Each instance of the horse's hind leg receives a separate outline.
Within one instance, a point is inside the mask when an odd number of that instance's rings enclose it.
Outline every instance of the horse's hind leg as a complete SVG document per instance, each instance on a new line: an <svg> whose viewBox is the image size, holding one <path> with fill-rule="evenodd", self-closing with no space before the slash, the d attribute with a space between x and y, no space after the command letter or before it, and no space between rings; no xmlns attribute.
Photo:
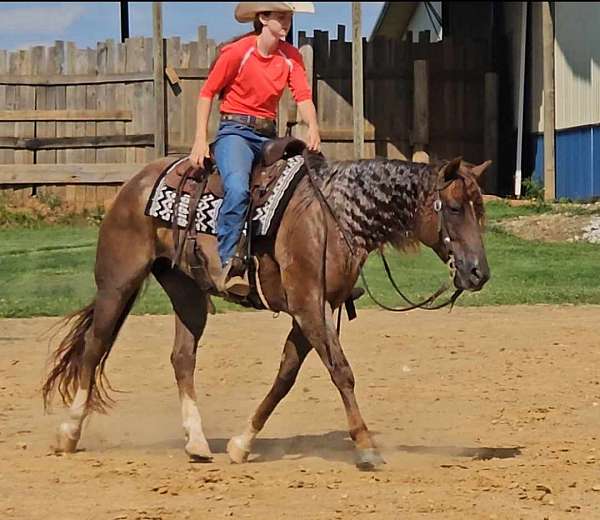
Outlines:
<svg viewBox="0 0 600 520"><path fill-rule="evenodd" d="M78 368L73 372L77 381L77 389L69 409L68 417L59 427L56 450L60 452L74 452L81 435L83 421L93 409L102 411L107 403L107 398L102 387L101 376L103 369L103 363L108 355L120 328L131 308L137 295L139 285L128 290L106 289L98 291L95 299L88 312L92 315L91 325L84 334L81 356L78 362ZM100 371L96 370L101 362Z"/></svg>
<svg viewBox="0 0 600 520"><path fill-rule="evenodd" d="M69 418L59 426L57 451L74 452L81 433L83 421L91 410L103 411L110 402L104 387L104 365L119 332L149 271L153 255L152 238L149 228L143 225L124 227L114 211L107 215L100 230L95 271L97 290L94 302L78 313L79 318L55 354L55 364L44 386L45 401L57 386L65 402L70 403Z"/></svg>
<svg viewBox="0 0 600 520"><path fill-rule="evenodd" d="M311 348L296 322L294 322L293 328L289 334L285 345L278 373L272 387L251 418L245 430L241 435L233 437L226 447L230 458L235 464L245 462L251 450L252 443L257 434L261 431L264 425L277 405L287 394L292 387L301 366Z"/></svg>
<svg viewBox="0 0 600 520"><path fill-rule="evenodd" d="M178 270L169 268L168 262L159 259L153 267L153 273L170 298L176 315L176 330L174 346L171 357L180 396L183 424L186 440L185 450L192 459L207 462L212 461L212 454L203 431L201 417L196 402L196 395L194 385L194 372L196 361L196 352L199 340L206 325L208 301L206 294L200 290L193 280Z"/></svg>

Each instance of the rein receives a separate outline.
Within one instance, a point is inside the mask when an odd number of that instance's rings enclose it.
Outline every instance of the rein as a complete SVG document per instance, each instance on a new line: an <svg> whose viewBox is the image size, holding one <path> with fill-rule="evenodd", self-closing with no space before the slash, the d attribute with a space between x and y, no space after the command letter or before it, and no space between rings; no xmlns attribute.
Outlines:
<svg viewBox="0 0 600 520"><path fill-rule="evenodd" d="M386 274L392 286L396 292L409 306L397 308L388 306L377 300L371 292L369 288L362 267L360 271L361 279L369 296L377 305L386 310L394 312L405 312L419 308L425 310L438 310L450 305L450 311L464 290L456 289L450 298L444 303L433 306L430 305L440 296L449 290L453 282L456 271L453 255L451 253L446 264L449 270L449 280L444 283L430 296L420 302L416 303L411 300L401 291L393 277L391 271L389 264L382 250L379 253L383 263ZM433 204L434 211L438 214L438 225L437 223L438 234L446 246L450 245L452 241L447 231L443 217L443 205L439 194L448 187L454 180L449 180L441 186L436 188L436 197Z"/></svg>
<svg viewBox="0 0 600 520"><path fill-rule="evenodd" d="M456 289L452 295L446 302L433 306L433 302L440 296L449 290L453 282L456 271L453 255L451 253L446 264L449 270L449 280L443 284L429 297L418 303L411 301L399 288L393 277L385 255L380 250L380 255L388 278L394 289L408 305L408 307L397 308L388 306L377 300L368 286L362 267L360 269L360 276L366 291L375 304L386 310L393 312L405 312L419 308L425 310L438 310L450 305L450 311L464 290ZM310 169L307 163L306 167L310 183L322 207L327 209L341 233L351 254L354 255L354 249L345 229L341 225L334 211L312 177ZM453 183L452 179L435 188L436 196L433 205L434 210L438 215L438 234L446 246L450 245L452 241L447 231L443 217L443 205L439 194ZM338 312L337 331L339 337L341 325L341 305Z"/></svg>

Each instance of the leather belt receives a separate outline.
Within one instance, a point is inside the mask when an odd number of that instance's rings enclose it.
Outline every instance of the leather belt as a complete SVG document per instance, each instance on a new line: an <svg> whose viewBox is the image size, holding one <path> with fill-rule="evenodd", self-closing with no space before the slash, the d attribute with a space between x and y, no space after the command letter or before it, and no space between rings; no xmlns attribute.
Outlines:
<svg viewBox="0 0 600 520"><path fill-rule="evenodd" d="M276 137L276 124L274 120L259 117L251 115L237 114L228 114L224 113L220 116L222 121L233 121L250 127L257 132L269 137Z"/></svg>

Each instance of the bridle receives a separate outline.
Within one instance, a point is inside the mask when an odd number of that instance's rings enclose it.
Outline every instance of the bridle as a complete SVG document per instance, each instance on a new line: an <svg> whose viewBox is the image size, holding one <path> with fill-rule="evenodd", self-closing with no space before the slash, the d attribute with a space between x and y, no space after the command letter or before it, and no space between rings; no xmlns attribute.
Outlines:
<svg viewBox="0 0 600 520"><path fill-rule="evenodd" d="M418 303L414 303L401 291L393 277L388 263L382 250L379 251L387 276L395 291L409 306L398 308L388 306L377 300L371 291L364 275L362 266L360 270L360 276L366 291L375 304L386 310L394 312L404 312L420 308L424 310L437 310L450 305L450 311L459 297L463 293L463 289L456 289L452 295L446 302L433 306L433 302L444 293L448 291L453 284L456 271L454 259L450 248L452 240L448 232L444 216L444 206L440 194L454 182L456 178L437 185L434 191L435 195L432 208L438 217L437 221L438 236L441 241L448 249L448 258L446 262L449 272L449 279L428 298ZM306 166L307 176L322 207L327 209L341 233L352 256L354 256L354 249L346 231L340 223L335 213L327 200L323 195L317 183L313 180L310 167ZM338 330L341 311L338 317Z"/></svg>
<svg viewBox="0 0 600 520"><path fill-rule="evenodd" d="M453 284L456 273L456 268L451 246L452 240L448 231L444 214L444 205L441 198L441 192L448 188L456 179L452 179L436 186L434 193L433 209L437 217L437 231L439 241L447 248L448 254L448 259L446 263L449 273L449 279L445 282L430 296L421 302L415 303L410 299L401 291L392 275L389 264L382 250L378 250L387 276L392 286L396 292L408 305L407 307L390 307L377 300L369 289L362 267L360 270L360 276L366 291L370 297L377 305L386 310L394 312L405 312L419 308L425 310L438 310L449 305L451 310L456 301L463 291L462 289L456 289L452 295L446 302L434 306L433 303L437 298L449 290Z"/></svg>

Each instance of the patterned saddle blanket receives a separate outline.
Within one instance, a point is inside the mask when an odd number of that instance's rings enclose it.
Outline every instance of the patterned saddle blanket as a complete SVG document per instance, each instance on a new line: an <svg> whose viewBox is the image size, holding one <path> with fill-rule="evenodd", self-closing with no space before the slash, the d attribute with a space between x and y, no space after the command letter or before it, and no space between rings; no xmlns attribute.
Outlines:
<svg viewBox="0 0 600 520"><path fill-rule="evenodd" d="M217 224L223 200L223 191L219 173L215 170L209 174L206 182L201 182L196 176L185 179L179 201L176 208L177 189L182 179L181 172L186 169L187 156L176 161L160 175L151 193L144 214L172 224L175 217L178 228L188 229L192 200L198 200L192 229L199 233L216 235ZM303 155L294 155L289 157L284 157L269 166L262 164L256 166L252 176L251 197L253 212L251 218L252 236L261 237L273 236L277 229L286 206L298 183L305 172ZM200 186L204 186L202 196L194 198L194 192ZM248 232L246 223L244 233Z"/></svg>

